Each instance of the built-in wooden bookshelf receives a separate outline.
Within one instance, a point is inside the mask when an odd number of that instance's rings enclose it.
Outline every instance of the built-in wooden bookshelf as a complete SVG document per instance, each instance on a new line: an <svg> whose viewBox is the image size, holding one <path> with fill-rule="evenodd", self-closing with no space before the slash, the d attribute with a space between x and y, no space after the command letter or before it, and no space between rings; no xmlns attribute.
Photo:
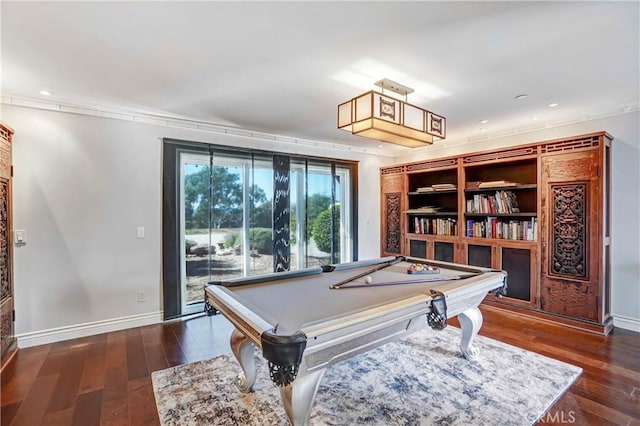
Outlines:
<svg viewBox="0 0 640 426"><path fill-rule="evenodd" d="M489 296L485 303L555 321L590 331L608 333L612 327L609 304L609 235L608 171L611 137L603 132L549 141L494 151L479 152L382 168L382 255L397 254L503 269L509 273L507 298L498 299Z"/></svg>

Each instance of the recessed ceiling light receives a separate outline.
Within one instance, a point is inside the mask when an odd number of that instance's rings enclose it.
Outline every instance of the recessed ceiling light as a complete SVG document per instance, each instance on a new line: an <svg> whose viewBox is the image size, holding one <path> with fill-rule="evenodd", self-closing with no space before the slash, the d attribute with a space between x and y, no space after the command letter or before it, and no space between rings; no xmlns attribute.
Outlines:
<svg viewBox="0 0 640 426"><path fill-rule="evenodd" d="M52 92L48 90L42 90L41 89L40 94L44 96L49 96L53 95L53 92Z"/></svg>
<svg viewBox="0 0 640 426"><path fill-rule="evenodd" d="M520 94L515 97L516 100L521 100L526 98L529 96L526 94Z"/></svg>
<svg viewBox="0 0 640 426"><path fill-rule="evenodd" d="M483 128L478 129L482 132L486 131L488 129L486 128L483 127Z"/></svg>
<svg viewBox="0 0 640 426"><path fill-rule="evenodd" d="M378 148L383 148L383 146L384 145L380 144L379 143Z"/></svg>
<svg viewBox="0 0 640 426"><path fill-rule="evenodd" d="M529 119L533 120L537 120L540 118L538 116L534 116Z"/></svg>
<svg viewBox="0 0 640 426"><path fill-rule="evenodd" d="M551 108L559 106L558 105L558 103L549 103L547 106Z"/></svg>
<svg viewBox="0 0 640 426"><path fill-rule="evenodd" d="M480 120L479 123L484 124L488 123L488 120L486 119L482 119L484 120Z"/></svg>

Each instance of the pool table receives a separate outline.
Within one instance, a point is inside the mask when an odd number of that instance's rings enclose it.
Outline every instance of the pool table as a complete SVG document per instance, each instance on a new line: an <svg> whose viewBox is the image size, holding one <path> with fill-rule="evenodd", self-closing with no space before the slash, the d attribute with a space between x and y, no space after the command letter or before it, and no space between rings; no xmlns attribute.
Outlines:
<svg viewBox="0 0 640 426"><path fill-rule="evenodd" d="M506 273L490 269L398 256L222 281L209 282L205 287L206 310L211 313L219 310L235 327L231 339L231 348L243 371L236 382L241 392L249 392L256 380L255 347L259 348L268 362L271 379L279 386L286 414L292 425L307 425L314 398L327 366L392 341L428 325L437 330L445 328L447 318L458 316L462 331L461 352L469 360L479 355L472 343L482 324L482 314L477 307L489 291L502 295L506 290ZM408 273L418 264L422 274Z"/></svg>

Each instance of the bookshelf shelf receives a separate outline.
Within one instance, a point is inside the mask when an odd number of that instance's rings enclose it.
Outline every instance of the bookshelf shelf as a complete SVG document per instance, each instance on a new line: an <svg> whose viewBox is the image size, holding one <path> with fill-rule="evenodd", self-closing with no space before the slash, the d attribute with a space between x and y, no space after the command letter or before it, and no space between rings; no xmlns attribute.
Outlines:
<svg viewBox="0 0 640 426"><path fill-rule="evenodd" d="M537 212L515 212L513 213L465 213L465 216L470 217L537 217Z"/></svg>
<svg viewBox="0 0 640 426"><path fill-rule="evenodd" d="M459 214L456 212L430 212L432 213L426 212L411 212L410 211L406 212L407 215L416 216L456 216Z"/></svg>
<svg viewBox="0 0 640 426"><path fill-rule="evenodd" d="M466 193L477 193L497 191L504 190L530 190L537 189L537 184L520 184L522 185L510 186L487 187L481 188L465 188L464 191Z"/></svg>
<svg viewBox="0 0 640 426"><path fill-rule="evenodd" d="M458 190L456 189L452 189L454 190L441 190L422 192L415 191L411 192L408 193L409 196L425 196L425 195L429 196L447 194L457 194Z"/></svg>
<svg viewBox="0 0 640 426"><path fill-rule="evenodd" d="M501 242L511 244L519 245L523 248L527 248L529 249L534 247L537 245L537 241L497 238L475 237L469 237L467 236L462 238L466 244L493 244Z"/></svg>

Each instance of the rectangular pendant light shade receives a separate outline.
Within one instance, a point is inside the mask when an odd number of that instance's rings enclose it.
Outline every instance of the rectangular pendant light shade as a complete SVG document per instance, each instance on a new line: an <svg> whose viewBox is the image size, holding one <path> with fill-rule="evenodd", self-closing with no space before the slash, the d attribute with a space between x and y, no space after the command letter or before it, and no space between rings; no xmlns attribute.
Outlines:
<svg viewBox="0 0 640 426"><path fill-rule="evenodd" d="M369 91L338 106L338 128L351 132L355 135L408 147L417 147L432 144L434 139L445 139L446 119L431 112L391 97L373 91Z"/></svg>

